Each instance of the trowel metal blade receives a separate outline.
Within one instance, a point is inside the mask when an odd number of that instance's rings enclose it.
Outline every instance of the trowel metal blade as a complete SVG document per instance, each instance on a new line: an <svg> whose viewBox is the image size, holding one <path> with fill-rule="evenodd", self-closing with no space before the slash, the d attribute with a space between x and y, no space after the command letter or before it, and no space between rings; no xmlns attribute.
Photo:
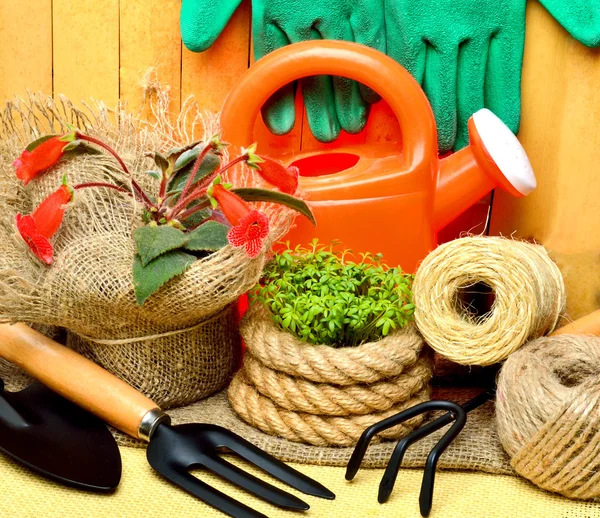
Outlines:
<svg viewBox="0 0 600 518"><path fill-rule="evenodd" d="M118 486L121 475L121 459L119 450L113 437L102 421L66 400L38 382L19 392L2 392L3 385L0 379L0 450L21 463L44 475L67 485L93 491L110 492Z"/></svg>

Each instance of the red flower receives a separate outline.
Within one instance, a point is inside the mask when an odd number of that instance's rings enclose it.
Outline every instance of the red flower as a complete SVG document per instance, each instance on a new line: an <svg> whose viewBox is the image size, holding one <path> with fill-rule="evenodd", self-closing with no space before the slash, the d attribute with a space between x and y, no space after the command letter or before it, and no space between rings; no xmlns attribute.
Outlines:
<svg viewBox="0 0 600 518"><path fill-rule="evenodd" d="M212 195L217 201L223 213L227 219L233 226L228 234L228 240L231 245L235 247L244 247L248 256L252 258L256 257L260 254L263 245L263 241L267 236L269 232L269 222L268 218L264 213L250 208L247 203L235 194L229 191L219 184L213 186L212 191Z"/></svg>
<svg viewBox="0 0 600 518"><path fill-rule="evenodd" d="M265 156L260 157L264 160L258 166L257 170L264 180L276 187L282 192L292 195L296 192L298 185L299 170L296 166L286 167L280 162Z"/></svg>
<svg viewBox="0 0 600 518"><path fill-rule="evenodd" d="M17 228L21 236L36 256L47 264L52 264L53 260L53 247L47 238L38 233L34 218L30 215L22 216L18 213L15 218Z"/></svg>
<svg viewBox="0 0 600 518"><path fill-rule="evenodd" d="M44 142L31 151L24 150L19 158L14 161L12 165L16 167L16 176L26 185L41 172L56 164L63 154L63 149L69 143L59 140L63 136L56 136Z"/></svg>
<svg viewBox="0 0 600 518"><path fill-rule="evenodd" d="M228 240L231 245L235 247L240 247L244 246L246 252L249 257L253 258L258 256L262 250L263 246L263 241L269 233L269 221L267 216L262 212L255 210L251 210L245 217L241 219L239 224L232 227L228 234Z"/></svg>
<svg viewBox="0 0 600 518"><path fill-rule="evenodd" d="M18 213L15 218L17 228L21 236L36 256L47 264L52 264L53 260L53 247L49 240L53 237L62 222L65 210L65 206L72 198L72 192L67 185L62 185L59 189L46 198L31 215L22 216Z"/></svg>

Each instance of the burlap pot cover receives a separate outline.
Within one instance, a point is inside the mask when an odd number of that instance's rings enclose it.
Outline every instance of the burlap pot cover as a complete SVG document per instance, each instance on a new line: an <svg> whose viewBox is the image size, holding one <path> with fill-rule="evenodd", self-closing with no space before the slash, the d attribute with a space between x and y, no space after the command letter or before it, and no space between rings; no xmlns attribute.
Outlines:
<svg viewBox="0 0 600 518"><path fill-rule="evenodd" d="M423 341L412 325L378 341L366 343L357 347L333 348L329 346L309 344L278 328L265 308L256 303L246 314L241 325L241 332L247 346L247 351L243 369L233 380L228 393L231 405L243 420L265 432L297 442L302 442L318 446L349 446L354 445L366 427L430 398L429 381L432 376L430 355L422 353ZM381 437L394 438L404 436L423 421L422 415L383 433Z"/></svg>
<svg viewBox="0 0 600 518"><path fill-rule="evenodd" d="M66 177L70 185L99 181L127 185L132 179L119 169L114 158L106 154L65 156L52 168L26 185L16 181L11 161L20 154L26 143L43 134L65 132L69 123L118 150L133 178L151 195L158 193L159 183L145 172L155 167L147 152L166 151L215 134L217 127L204 127L205 135L191 134L185 120L189 113L182 110L180 124L174 125L165 110L155 109L156 123L140 121L120 107L113 114L101 106L81 112L67 101L33 97L7 106L0 116L0 193L6 193L6 198L0 198L0 322L22 322L62 327L71 331L69 344L121 377L166 408L189 403L216 391L230 378L234 364L234 351L238 340L236 327L229 306L259 281L271 244L287 231L293 219L292 211L279 205L261 203L256 206L269 216L270 232L259 257L249 258L243 249L226 246L211 254L200 257L183 273L169 280L140 306L136 301L132 271L135 249L132 233L143 224L141 205L134 198L107 188L77 190L60 228L53 239L54 263L48 267L35 258L15 229L15 215L28 213ZM258 186L257 175L235 171L238 187Z"/></svg>
<svg viewBox="0 0 600 518"><path fill-rule="evenodd" d="M240 353L240 343L236 305L230 305L215 315L186 330L176 331L144 340L89 340L68 332L67 346L97 363L147 396L163 409L186 405L208 396L223 388L231 378Z"/></svg>

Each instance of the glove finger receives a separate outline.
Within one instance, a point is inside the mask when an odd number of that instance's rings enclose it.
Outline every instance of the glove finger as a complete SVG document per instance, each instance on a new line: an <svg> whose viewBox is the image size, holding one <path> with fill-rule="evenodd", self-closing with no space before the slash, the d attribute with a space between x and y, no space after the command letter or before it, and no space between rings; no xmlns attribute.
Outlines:
<svg viewBox="0 0 600 518"><path fill-rule="evenodd" d="M459 46L458 55L457 102L457 132L454 148L455 152L469 144L468 125L468 120L474 113L485 106L484 87L489 44L487 39L472 39L464 42Z"/></svg>
<svg viewBox="0 0 600 518"><path fill-rule="evenodd" d="M365 2L358 2L350 18L351 25L354 35L353 41L357 43L365 45L380 51L386 54L385 23L383 1L368 3L368 9ZM359 84L360 94L366 103L372 104L380 100L380 96L373 90L360 83Z"/></svg>
<svg viewBox="0 0 600 518"><path fill-rule="evenodd" d="M340 134L341 128L336 109L334 98L333 78L330 76L320 75L303 78L301 81L301 85L307 117L309 127L314 137L320 142L327 143L336 140Z"/></svg>
<svg viewBox="0 0 600 518"><path fill-rule="evenodd" d="M386 12L386 54L402 65L416 80L422 86L425 68L427 45L425 41L418 31L411 31L406 28L401 13L398 13L396 9L390 7Z"/></svg>
<svg viewBox="0 0 600 518"><path fill-rule="evenodd" d="M597 0L540 0L541 3L552 16L576 39L585 45L591 47L595 47L600 46L600 7Z"/></svg>
<svg viewBox="0 0 600 518"><path fill-rule="evenodd" d="M180 28L183 44L190 50L194 52L201 52L210 48L224 29L233 14L240 4L242 0L222 0L218 2L214 2L206 0L183 0L180 15Z"/></svg>
<svg viewBox="0 0 600 518"><path fill-rule="evenodd" d="M294 128L296 116L295 109L295 97L296 83L291 83L284 86L280 89L267 100L261 110L264 122L268 129L275 135L283 135L288 133ZM273 24L261 24L257 27L253 28L254 46L254 51L255 59L259 59L265 55L279 48L290 44L290 41L286 35L280 28ZM255 19L252 23L256 23Z"/></svg>
<svg viewBox="0 0 600 518"><path fill-rule="evenodd" d="M308 125L313 135L318 141L326 143L334 141L339 137L341 129L335 105L333 85L331 76L322 76L303 77L300 82L307 115ZM297 27L289 31L290 39L292 43L309 40L322 39L320 34L317 30L307 27Z"/></svg>
<svg viewBox="0 0 600 518"><path fill-rule="evenodd" d="M456 96L458 47L453 45L443 49L436 48L432 45L428 45L426 52L425 70L422 85L432 107L437 123L439 151L443 153L451 150L456 139L457 117L457 103Z"/></svg>
<svg viewBox="0 0 600 518"><path fill-rule="evenodd" d="M357 82L345 77L337 76L333 76L333 87L335 108L340 126L349 133L354 134L358 133L363 129L367 119L368 113L368 108L362 96ZM350 23L345 20L337 20L323 21L318 29L323 39L353 41L354 37Z"/></svg>
<svg viewBox="0 0 600 518"><path fill-rule="evenodd" d="M485 106L493 112L516 134L520 124L521 76L524 47L524 32L515 38L515 34L499 30L490 40L485 78L484 92Z"/></svg>

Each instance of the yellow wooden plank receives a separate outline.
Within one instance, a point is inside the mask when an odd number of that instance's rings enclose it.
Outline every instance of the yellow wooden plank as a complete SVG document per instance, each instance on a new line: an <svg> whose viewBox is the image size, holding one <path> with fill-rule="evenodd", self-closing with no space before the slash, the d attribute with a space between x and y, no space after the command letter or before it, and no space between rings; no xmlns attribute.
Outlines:
<svg viewBox="0 0 600 518"><path fill-rule="evenodd" d="M104 101L109 106L115 105L119 97L119 0L53 0L54 78L54 95L64 94L74 101L87 100L91 98Z"/></svg>
<svg viewBox="0 0 600 518"><path fill-rule="evenodd" d="M0 103L16 95L24 95L27 90L38 91L51 95L52 91L52 0L30 0L26 2L16 2L8 0L0 0Z"/></svg>
<svg viewBox="0 0 600 518"><path fill-rule="evenodd" d="M178 113L180 106L181 71L181 39L179 33L179 13L181 6L181 0L129 0L120 2L120 99L128 102L128 108L137 112L142 106L146 106L145 115L149 114L143 95L152 93L144 85L148 86L152 80L158 80L161 84L169 87L171 96L170 110Z"/></svg>
<svg viewBox="0 0 600 518"><path fill-rule="evenodd" d="M219 111L227 94L235 82L248 69L250 16L250 0L245 0L234 14L223 32L211 48L201 53L193 53L184 47L182 53L182 77L181 81L182 99L194 94L200 109L215 112Z"/></svg>
<svg viewBox="0 0 600 518"><path fill-rule="evenodd" d="M541 6L534 2L528 4L527 32L523 76L523 100L521 129L519 137L527 151L538 179L538 189L527 198L515 199L497 192L492 212L492 232L509 234L515 231L519 236L534 238L551 250L561 267L567 288L567 308L570 316L576 318L600 307L600 196L600 176L597 171L600 160L600 114L596 87L600 81L600 50L589 49L572 39Z"/></svg>

